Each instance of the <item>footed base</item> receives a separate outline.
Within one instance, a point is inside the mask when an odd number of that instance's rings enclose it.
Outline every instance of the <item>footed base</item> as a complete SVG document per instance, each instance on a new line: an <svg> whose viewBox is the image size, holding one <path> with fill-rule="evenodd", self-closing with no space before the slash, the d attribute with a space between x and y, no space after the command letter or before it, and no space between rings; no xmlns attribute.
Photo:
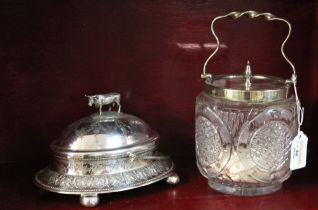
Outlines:
<svg viewBox="0 0 318 210"><path fill-rule="evenodd" d="M85 206L86 207L94 207L98 205L99 203L99 198L98 194L84 194L80 196L80 201L81 205Z"/></svg>
<svg viewBox="0 0 318 210"><path fill-rule="evenodd" d="M222 184L214 181L210 179L208 183L211 188L215 190L223 193L241 196L256 196L269 194L277 191L281 189L282 185L281 183L276 183L271 185L255 186L251 185L243 186L234 186Z"/></svg>
<svg viewBox="0 0 318 210"><path fill-rule="evenodd" d="M172 172L165 180L167 184L171 185L175 185L179 183L180 179L178 174L174 172Z"/></svg>

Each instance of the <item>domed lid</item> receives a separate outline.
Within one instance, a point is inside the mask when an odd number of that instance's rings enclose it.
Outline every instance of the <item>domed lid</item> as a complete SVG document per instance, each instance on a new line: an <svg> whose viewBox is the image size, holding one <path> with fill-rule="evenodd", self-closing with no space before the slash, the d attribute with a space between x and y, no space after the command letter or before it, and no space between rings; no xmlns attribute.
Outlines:
<svg viewBox="0 0 318 210"><path fill-rule="evenodd" d="M87 96L89 100L88 106L96 105L94 106L99 109L100 112L81 119L75 122L68 127L57 140L53 142L51 146L54 152L106 152L112 154L117 154L119 153L140 150L149 150L157 145L158 138L158 134L154 131L142 120L137 117L119 112L121 108L120 103L120 95L116 93L108 93L110 94ZM110 111L102 112L102 105L111 105L110 108L116 104L118 107L118 112Z"/></svg>

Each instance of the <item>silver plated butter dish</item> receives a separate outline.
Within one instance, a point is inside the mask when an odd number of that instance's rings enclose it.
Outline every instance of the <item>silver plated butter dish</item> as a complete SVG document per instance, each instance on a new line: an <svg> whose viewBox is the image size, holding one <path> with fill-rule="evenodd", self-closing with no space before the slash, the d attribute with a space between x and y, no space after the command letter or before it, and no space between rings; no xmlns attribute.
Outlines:
<svg viewBox="0 0 318 210"><path fill-rule="evenodd" d="M164 179L169 184L177 184L179 181L179 177L174 171L174 163L169 157L165 156L158 151L158 147L159 135L147 125L144 121L133 115L121 113L120 96L117 92L101 95L87 96L89 100L88 106L94 105L99 111L99 112L79 120L70 125L61 135L61 136L50 145L54 156L53 162L47 167L37 173L35 177L35 182L38 187L48 191L65 194L76 194L80 195L80 203L87 207L91 207L96 206L99 202L98 194L122 191L145 186ZM105 112L101 111L104 105L109 105L109 110ZM117 105L118 111L111 111Z"/></svg>

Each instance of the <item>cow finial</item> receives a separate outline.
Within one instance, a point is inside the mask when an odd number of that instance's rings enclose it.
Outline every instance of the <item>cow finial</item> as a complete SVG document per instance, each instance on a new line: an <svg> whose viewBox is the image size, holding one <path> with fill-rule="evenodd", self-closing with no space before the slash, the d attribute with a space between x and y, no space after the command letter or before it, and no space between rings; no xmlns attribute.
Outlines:
<svg viewBox="0 0 318 210"><path fill-rule="evenodd" d="M105 105L112 105L116 103L118 107L118 112L122 111L121 110L120 99L120 94L118 93L110 93L106 94L100 94L94 95L88 96L90 95L83 95L88 98L88 105L90 106L94 105L97 108L99 108L99 112L101 116L102 114L102 106ZM111 107L110 108L111 110Z"/></svg>

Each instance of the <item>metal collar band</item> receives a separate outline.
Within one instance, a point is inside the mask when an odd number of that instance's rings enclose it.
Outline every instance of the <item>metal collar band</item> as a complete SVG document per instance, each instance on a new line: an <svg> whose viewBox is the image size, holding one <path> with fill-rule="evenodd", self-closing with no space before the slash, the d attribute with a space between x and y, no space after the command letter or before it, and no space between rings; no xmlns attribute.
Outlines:
<svg viewBox="0 0 318 210"><path fill-rule="evenodd" d="M251 103L261 103L272 102L286 99L291 96L290 85L286 80L281 79L277 77L264 76L260 75L255 75L250 78L251 84L252 86L244 87L245 83L244 82L246 79L244 75L216 75L211 82L205 80L205 92L213 97L233 101ZM259 88L253 86L257 82L264 83L268 86L263 89ZM239 83L235 86L230 84L237 82ZM241 81L241 83L238 82Z"/></svg>

